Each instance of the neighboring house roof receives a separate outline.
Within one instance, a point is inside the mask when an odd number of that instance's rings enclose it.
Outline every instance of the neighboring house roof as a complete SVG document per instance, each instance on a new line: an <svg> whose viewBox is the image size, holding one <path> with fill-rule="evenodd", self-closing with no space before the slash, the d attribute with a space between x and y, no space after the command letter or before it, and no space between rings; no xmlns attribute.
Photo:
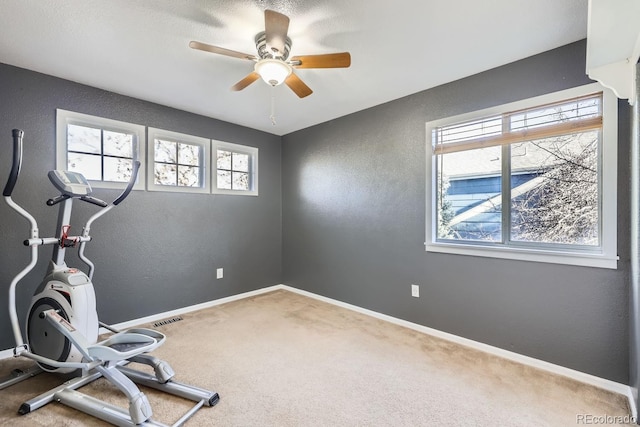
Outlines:
<svg viewBox="0 0 640 427"><path fill-rule="evenodd" d="M454 226L460 223L471 220L478 215L485 214L488 212L495 211L497 207L502 205L502 198L501 193L495 196L490 198L483 202L463 211L451 219L450 226ZM511 190L511 199L514 199L532 190L543 183L543 177L533 177L522 184L517 186Z"/></svg>

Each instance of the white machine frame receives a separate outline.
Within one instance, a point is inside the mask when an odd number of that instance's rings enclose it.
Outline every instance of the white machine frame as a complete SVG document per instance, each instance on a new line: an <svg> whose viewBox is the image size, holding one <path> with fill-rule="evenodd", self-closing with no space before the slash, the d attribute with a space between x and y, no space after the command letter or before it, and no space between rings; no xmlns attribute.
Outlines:
<svg viewBox="0 0 640 427"><path fill-rule="evenodd" d="M31 259L28 265L14 277L9 287L9 315L16 345L13 351L14 357L26 357L38 363L35 367L13 373L0 382L0 390L45 371L79 375L59 386L23 403L18 411L23 416L54 400L118 426L165 426L152 419L152 409L146 397L136 384L147 386L197 403L172 426L181 426L203 406L213 406L220 400L217 393L173 380L174 372L168 363L147 354L164 343L165 335L152 329L136 328L120 331L98 321L94 289L91 281L95 266L84 254L85 244L91 241L90 230L94 221L115 207L128 196L135 182L140 164L135 160L131 178L125 190L110 205L91 196L91 188L82 175L74 172L60 171L49 171L50 180L62 194L47 201L49 207L60 203L56 237L41 238L35 218L11 198L21 168L23 130L13 129L13 164L3 195L6 203L30 223L29 238L23 243L30 248ZM37 264L39 246L54 245L53 256L44 279L34 294L27 320L27 344L24 339L16 308L16 286ZM130 400L128 409L118 407L77 391L81 387L103 376L118 388ZM81 236L67 236L74 198L103 207L87 221ZM67 266L64 260L66 247L79 248L79 257L89 268L89 274ZM127 367L131 363L140 363L153 367L154 375ZM107 340L97 341L100 325L114 333Z"/></svg>

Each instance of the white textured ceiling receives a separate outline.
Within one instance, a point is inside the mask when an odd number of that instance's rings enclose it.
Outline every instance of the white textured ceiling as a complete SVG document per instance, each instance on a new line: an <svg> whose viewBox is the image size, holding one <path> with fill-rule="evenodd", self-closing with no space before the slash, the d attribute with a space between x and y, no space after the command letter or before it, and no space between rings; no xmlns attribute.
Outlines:
<svg viewBox="0 0 640 427"><path fill-rule="evenodd" d="M0 0L0 62L21 67L126 95L276 134L282 135L586 38L587 0L298 0ZM195 40L255 55L254 35L264 30L264 11L266 7L290 16L289 36L292 40L291 56L349 51L352 57L352 67L344 69L300 69L295 72L315 93L301 100L284 84L273 89L260 80L239 93L229 88L252 70L252 62L189 49L189 41ZM276 126L269 119L272 100L275 107Z"/></svg>

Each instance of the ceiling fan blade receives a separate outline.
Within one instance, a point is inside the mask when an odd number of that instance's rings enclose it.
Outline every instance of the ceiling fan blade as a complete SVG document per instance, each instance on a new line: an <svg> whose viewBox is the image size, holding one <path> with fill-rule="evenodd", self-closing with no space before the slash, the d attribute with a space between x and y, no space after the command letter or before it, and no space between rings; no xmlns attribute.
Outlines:
<svg viewBox="0 0 640 427"><path fill-rule="evenodd" d="M189 44L189 47L200 50L223 55L237 58L241 59L254 60L258 59L253 55L235 51L195 41L191 41Z"/></svg>
<svg viewBox="0 0 640 427"><path fill-rule="evenodd" d="M341 53L315 55L305 55L292 57L289 61L294 68L348 68L351 64L351 57L349 52L343 52Z"/></svg>
<svg viewBox="0 0 640 427"><path fill-rule="evenodd" d="M265 10L265 35L267 48L280 56L285 53L285 45L287 38L287 34L290 19L287 16L271 10Z"/></svg>
<svg viewBox="0 0 640 427"><path fill-rule="evenodd" d="M291 73L285 80L284 82L298 97L303 98L313 93L313 92L295 73Z"/></svg>
<svg viewBox="0 0 640 427"><path fill-rule="evenodd" d="M245 77L237 83L231 88L234 91L239 91L245 88L260 78L260 75L256 72L254 71Z"/></svg>

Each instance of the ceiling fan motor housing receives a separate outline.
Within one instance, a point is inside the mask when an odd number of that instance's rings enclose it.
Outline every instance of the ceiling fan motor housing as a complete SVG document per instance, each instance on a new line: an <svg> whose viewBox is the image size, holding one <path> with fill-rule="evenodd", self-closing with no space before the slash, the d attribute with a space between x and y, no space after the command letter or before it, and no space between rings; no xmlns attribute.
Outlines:
<svg viewBox="0 0 640 427"><path fill-rule="evenodd" d="M255 38L256 47L258 54L261 59L277 59L282 61L286 61L288 59L292 42L290 38L286 37L284 44L284 50L283 52L271 47L267 46L266 39L266 34L264 31L257 34Z"/></svg>

